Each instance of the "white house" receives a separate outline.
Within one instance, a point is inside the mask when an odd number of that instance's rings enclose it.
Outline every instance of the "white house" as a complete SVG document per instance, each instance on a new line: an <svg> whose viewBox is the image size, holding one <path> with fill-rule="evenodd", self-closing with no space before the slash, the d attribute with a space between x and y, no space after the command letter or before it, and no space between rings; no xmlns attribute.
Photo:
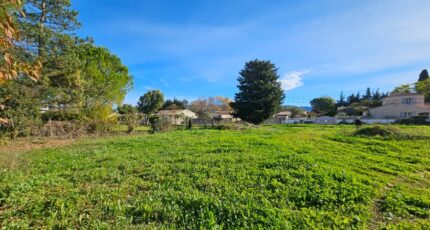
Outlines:
<svg viewBox="0 0 430 230"><path fill-rule="evenodd" d="M162 110L157 113L158 116L168 119L172 124L177 125L183 124L187 119L195 119L197 118L197 114L187 109L182 109L184 110Z"/></svg>
<svg viewBox="0 0 430 230"><path fill-rule="evenodd" d="M274 115L274 117L279 119L286 120L291 117L292 113L291 111L282 111Z"/></svg>
<svg viewBox="0 0 430 230"><path fill-rule="evenodd" d="M400 94L392 94L389 96L382 99L382 106L374 108L369 110L369 117L376 119L405 119L418 116L425 117L430 119L430 104L424 102L424 95L411 93L402 93Z"/></svg>
<svg viewBox="0 0 430 230"><path fill-rule="evenodd" d="M211 112L209 113L212 118L217 119L232 119L234 118L232 114L232 112L226 111L214 111L216 112Z"/></svg>

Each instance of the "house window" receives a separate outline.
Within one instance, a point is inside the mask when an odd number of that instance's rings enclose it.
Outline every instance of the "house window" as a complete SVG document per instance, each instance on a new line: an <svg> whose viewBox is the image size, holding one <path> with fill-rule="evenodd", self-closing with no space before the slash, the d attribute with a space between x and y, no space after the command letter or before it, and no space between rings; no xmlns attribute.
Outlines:
<svg viewBox="0 0 430 230"><path fill-rule="evenodd" d="M408 118L414 116L414 113L412 112L401 112L400 115L400 117L404 118Z"/></svg>
<svg viewBox="0 0 430 230"><path fill-rule="evenodd" d="M415 102L414 98L402 98L402 104L415 104Z"/></svg>

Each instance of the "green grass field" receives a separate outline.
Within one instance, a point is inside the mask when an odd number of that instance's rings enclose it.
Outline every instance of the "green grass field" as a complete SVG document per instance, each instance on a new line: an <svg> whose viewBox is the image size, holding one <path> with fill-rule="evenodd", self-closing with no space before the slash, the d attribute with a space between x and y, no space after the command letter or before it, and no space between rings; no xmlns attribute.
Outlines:
<svg viewBox="0 0 430 230"><path fill-rule="evenodd" d="M403 127L402 132L416 138L403 138L361 137L353 136L354 126L296 126L265 126L257 129L237 130L194 130L132 136L108 137L82 141L60 148L37 150L21 155L18 167L0 170L0 226L4 228L114 228L118 229L131 228L223 228L227 229L246 228L321 229L329 228L356 229L402 228L407 229L430 229L430 127Z"/></svg>

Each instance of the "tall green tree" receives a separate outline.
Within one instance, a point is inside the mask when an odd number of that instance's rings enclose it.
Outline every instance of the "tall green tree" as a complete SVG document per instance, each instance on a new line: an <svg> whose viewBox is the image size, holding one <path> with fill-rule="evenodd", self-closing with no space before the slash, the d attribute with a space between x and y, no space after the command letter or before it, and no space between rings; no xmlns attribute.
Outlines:
<svg viewBox="0 0 430 230"><path fill-rule="evenodd" d="M419 76L418 82L425 81L429 79L430 79L429 73L428 73L427 69L423 69L425 70L422 70Z"/></svg>
<svg viewBox="0 0 430 230"><path fill-rule="evenodd" d="M356 102L360 102L361 98L361 96L360 92L357 92L356 97L355 95L355 100Z"/></svg>
<svg viewBox="0 0 430 230"><path fill-rule="evenodd" d="M272 116L280 110L282 102L285 96L279 81L279 77L276 66L269 61L264 61L255 59L257 60L250 61L246 63L244 68L242 69L238 78L238 87L239 91L235 96L234 102L231 105L235 112L235 115L245 121L256 124L260 124Z"/></svg>
<svg viewBox="0 0 430 230"><path fill-rule="evenodd" d="M172 100L169 99L164 102L161 108L161 109L166 110L177 110L186 109L187 107L188 101L184 100L180 100L175 98Z"/></svg>
<svg viewBox="0 0 430 230"><path fill-rule="evenodd" d="M80 67L79 52L78 46L86 42L75 36L75 32L80 26L77 17L78 13L71 8L70 0L26 0L22 10L26 16L19 17L18 22L22 41L19 56L26 61L41 60L43 67L38 85L43 92L39 97L44 102L44 106L49 107L61 108L73 106L80 100L80 93L75 89L79 88Z"/></svg>
<svg viewBox="0 0 430 230"><path fill-rule="evenodd" d="M378 89L373 93L372 98L374 100L381 100L382 98L382 96L380 92L379 93L379 89Z"/></svg>
<svg viewBox="0 0 430 230"><path fill-rule="evenodd" d="M20 28L22 32L22 38L29 47L33 54L44 59L46 61L52 57L57 55L63 44L63 40L64 36L71 36L81 26L77 19L78 12L73 10L72 9L70 0L26 0L23 10L26 16L24 17L20 17Z"/></svg>
<svg viewBox="0 0 430 230"><path fill-rule="evenodd" d="M0 118L7 119L10 123L9 131L13 139L15 136L26 133L29 127L35 126L41 123L40 112L41 102L38 97L39 93L38 88L34 88L34 82L27 78L16 78L18 79L5 82L0 88Z"/></svg>
<svg viewBox="0 0 430 230"><path fill-rule="evenodd" d="M343 93L343 90L340 95L340 97L337 103L338 108L339 107L346 106L347 104L347 102Z"/></svg>
<svg viewBox="0 0 430 230"><path fill-rule="evenodd" d="M126 94L132 87L132 77L129 73L127 67L123 65L120 59L116 56L110 53L106 48L98 47L88 44L80 48L79 58L82 64L79 70L79 78L77 78L80 87L76 89L81 92L82 98L82 105L87 114L91 116L95 116L94 118L106 116L106 114L101 115L101 111L107 112L115 104L121 104Z"/></svg>
<svg viewBox="0 0 430 230"><path fill-rule="evenodd" d="M425 69L420 73L418 81L415 85L415 89L417 92L418 93L423 94L425 97L425 102L430 102L430 77L428 72L427 69Z"/></svg>
<svg viewBox="0 0 430 230"><path fill-rule="evenodd" d="M370 88L371 87L367 87L365 94L363 95L363 99L366 100L372 100L372 92Z"/></svg>
<svg viewBox="0 0 430 230"><path fill-rule="evenodd" d="M162 106L164 102L164 97L163 93L159 90L151 90L149 91L139 98L138 105L137 105L139 112L141 112L147 114L152 114L159 110Z"/></svg>
<svg viewBox="0 0 430 230"><path fill-rule="evenodd" d="M132 105L128 104L122 104L124 105L119 105L117 108L118 113L123 115L126 114L130 114L136 112L137 112L137 108Z"/></svg>
<svg viewBox="0 0 430 230"><path fill-rule="evenodd" d="M395 88L392 92L393 94L406 93L412 93L413 91L413 90L410 84L404 84L396 87Z"/></svg>
<svg viewBox="0 0 430 230"><path fill-rule="evenodd" d="M319 115L325 115L332 116L336 114L336 108L335 101L333 98L329 97L322 97L318 98L312 99L310 103L312 108L312 111Z"/></svg>
<svg viewBox="0 0 430 230"><path fill-rule="evenodd" d="M425 97L425 102L430 102L430 79L426 79L428 80L425 80L417 82L415 87L417 92L424 95Z"/></svg>
<svg viewBox="0 0 430 230"><path fill-rule="evenodd" d="M356 99L355 95L353 93L349 96L348 96L347 100L347 104L350 105L356 102L357 102Z"/></svg>

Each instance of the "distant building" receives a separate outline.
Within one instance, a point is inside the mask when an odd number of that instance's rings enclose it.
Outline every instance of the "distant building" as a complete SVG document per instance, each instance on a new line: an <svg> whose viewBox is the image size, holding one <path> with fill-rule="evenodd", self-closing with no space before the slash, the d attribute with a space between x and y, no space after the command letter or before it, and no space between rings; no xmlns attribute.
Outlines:
<svg viewBox="0 0 430 230"><path fill-rule="evenodd" d="M158 116L168 119L172 124L177 125L183 124L187 119L193 119L197 118L197 114L187 109L182 109L184 110L162 110L157 113Z"/></svg>
<svg viewBox="0 0 430 230"><path fill-rule="evenodd" d="M291 117L292 113L291 111L282 111L274 115L274 118L280 119L282 120L286 120Z"/></svg>
<svg viewBox="0 0 430 230"><path fill-rule="evenodd" d="M212 118L215 119L222 119L220 120L228 119L232 119L234 118L232 114L232 112L226 111L214 111L216 112L211 112L209 113Z"/></svg>
<svg viewBox="0 0 430 230"><path fill-rule="evenodd" d="M411 93L402 93L400 94L392 94L389 96L382 99L382 106L374 108L369 110L369 114L371 118L380 119L405 119L418 116L425 117L430 119L430 104L424 102L424 95Z"/></svg>

